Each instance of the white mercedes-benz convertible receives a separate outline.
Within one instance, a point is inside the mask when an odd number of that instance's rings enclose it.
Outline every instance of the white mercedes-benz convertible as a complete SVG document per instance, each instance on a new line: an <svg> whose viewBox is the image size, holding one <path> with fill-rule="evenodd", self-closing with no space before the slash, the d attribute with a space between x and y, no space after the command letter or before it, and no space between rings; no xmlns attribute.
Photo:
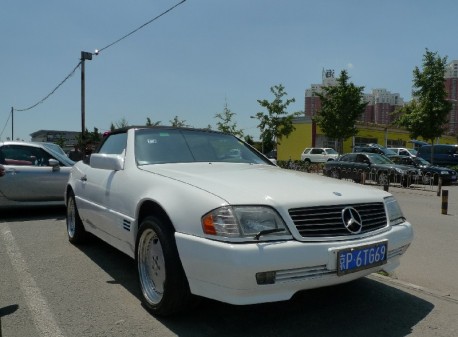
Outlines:
<svg viewBox="0 0 458 337"><path fill-rule="evenodd" d="M413 238L412 226L405 218L395 198L382 190L313 174L282 169L244 142L231 135L213 131L167 127L130 127L111 132L88 160L79 162L73 166L66 189L68 241L75 244L83 242L90 232L136 260L143 304L154 314L167 315L183 309L196 297L200 296L238 305L288 300L298 291L343 283L383 270L389 272L399 265L400 256L406 251Z"/></svg>

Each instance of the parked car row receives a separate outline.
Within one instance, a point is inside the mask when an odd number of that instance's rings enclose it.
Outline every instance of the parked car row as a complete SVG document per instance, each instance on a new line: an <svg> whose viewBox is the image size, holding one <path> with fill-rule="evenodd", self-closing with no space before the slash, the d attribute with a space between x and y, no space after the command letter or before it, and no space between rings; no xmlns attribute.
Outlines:
<svg viewBox="0 0 458 337"><path fill-rule="evenodd" d="M446 185L457 182L457 171L448 168L432 165L427 161L421 157L401 156L397 156L389 158L396 164L405 165L417 168L421 171L423 184L438 184L440 178L445 186Z"/></svg>
<svg viewBox="0 0 458 337"><path fill-rule="evenodd" d="M363 172L367 177L367 179L373 180L382 185L386 185L390 183L399 183L403 186L406 187L413 183L421 173L420 170L410 166L396 164L386 157L376 153L350 153L344 155L333 161L325 164L323 172L327 176L339 179L344 178L353 180L359 183L363 178Z"/></svg>

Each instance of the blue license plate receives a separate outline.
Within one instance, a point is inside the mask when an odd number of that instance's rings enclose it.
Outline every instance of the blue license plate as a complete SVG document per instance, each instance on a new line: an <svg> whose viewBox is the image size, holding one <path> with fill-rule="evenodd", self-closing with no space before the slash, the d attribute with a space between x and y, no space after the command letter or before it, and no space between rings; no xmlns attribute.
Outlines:
<svg viewBox="0 0 458 337"><path fill-rule="evenodd" d="M349 248L338 251L337 258L337 273L339 276L385 264L387 261L387 242L385 241L379 243Z"/></svg>

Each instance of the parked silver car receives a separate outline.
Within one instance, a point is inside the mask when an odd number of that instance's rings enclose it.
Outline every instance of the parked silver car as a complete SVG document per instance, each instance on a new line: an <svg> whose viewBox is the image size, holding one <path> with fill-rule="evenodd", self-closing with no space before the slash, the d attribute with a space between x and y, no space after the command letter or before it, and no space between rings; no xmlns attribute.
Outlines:
<svg viewBox="0 0 458 337"><path fill-rule="evenodd" d="M4 208L17 206L64 205L64 193L70 170L74 162L67 157L49 149L49 148L42 144L34 142L0 142L0 169L2 173L0 176L0 208Z"/></svg>

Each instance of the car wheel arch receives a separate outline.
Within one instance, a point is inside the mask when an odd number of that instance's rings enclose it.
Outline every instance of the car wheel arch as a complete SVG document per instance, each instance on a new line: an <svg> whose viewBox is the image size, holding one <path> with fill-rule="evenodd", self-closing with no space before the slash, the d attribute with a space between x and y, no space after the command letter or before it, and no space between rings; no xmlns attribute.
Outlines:
<svg viewBox="0 0 458 337"><path fill-rule="evenodd" d="M162 206L155 202L151 200L146 200L139 206L138 211L137 222L139 226L146 217L154 215L155 216L162 220L164 224L166 224L171 227L175 230L175 229L167 213ZM138 227L137 230L138 232Z"/></svg>

